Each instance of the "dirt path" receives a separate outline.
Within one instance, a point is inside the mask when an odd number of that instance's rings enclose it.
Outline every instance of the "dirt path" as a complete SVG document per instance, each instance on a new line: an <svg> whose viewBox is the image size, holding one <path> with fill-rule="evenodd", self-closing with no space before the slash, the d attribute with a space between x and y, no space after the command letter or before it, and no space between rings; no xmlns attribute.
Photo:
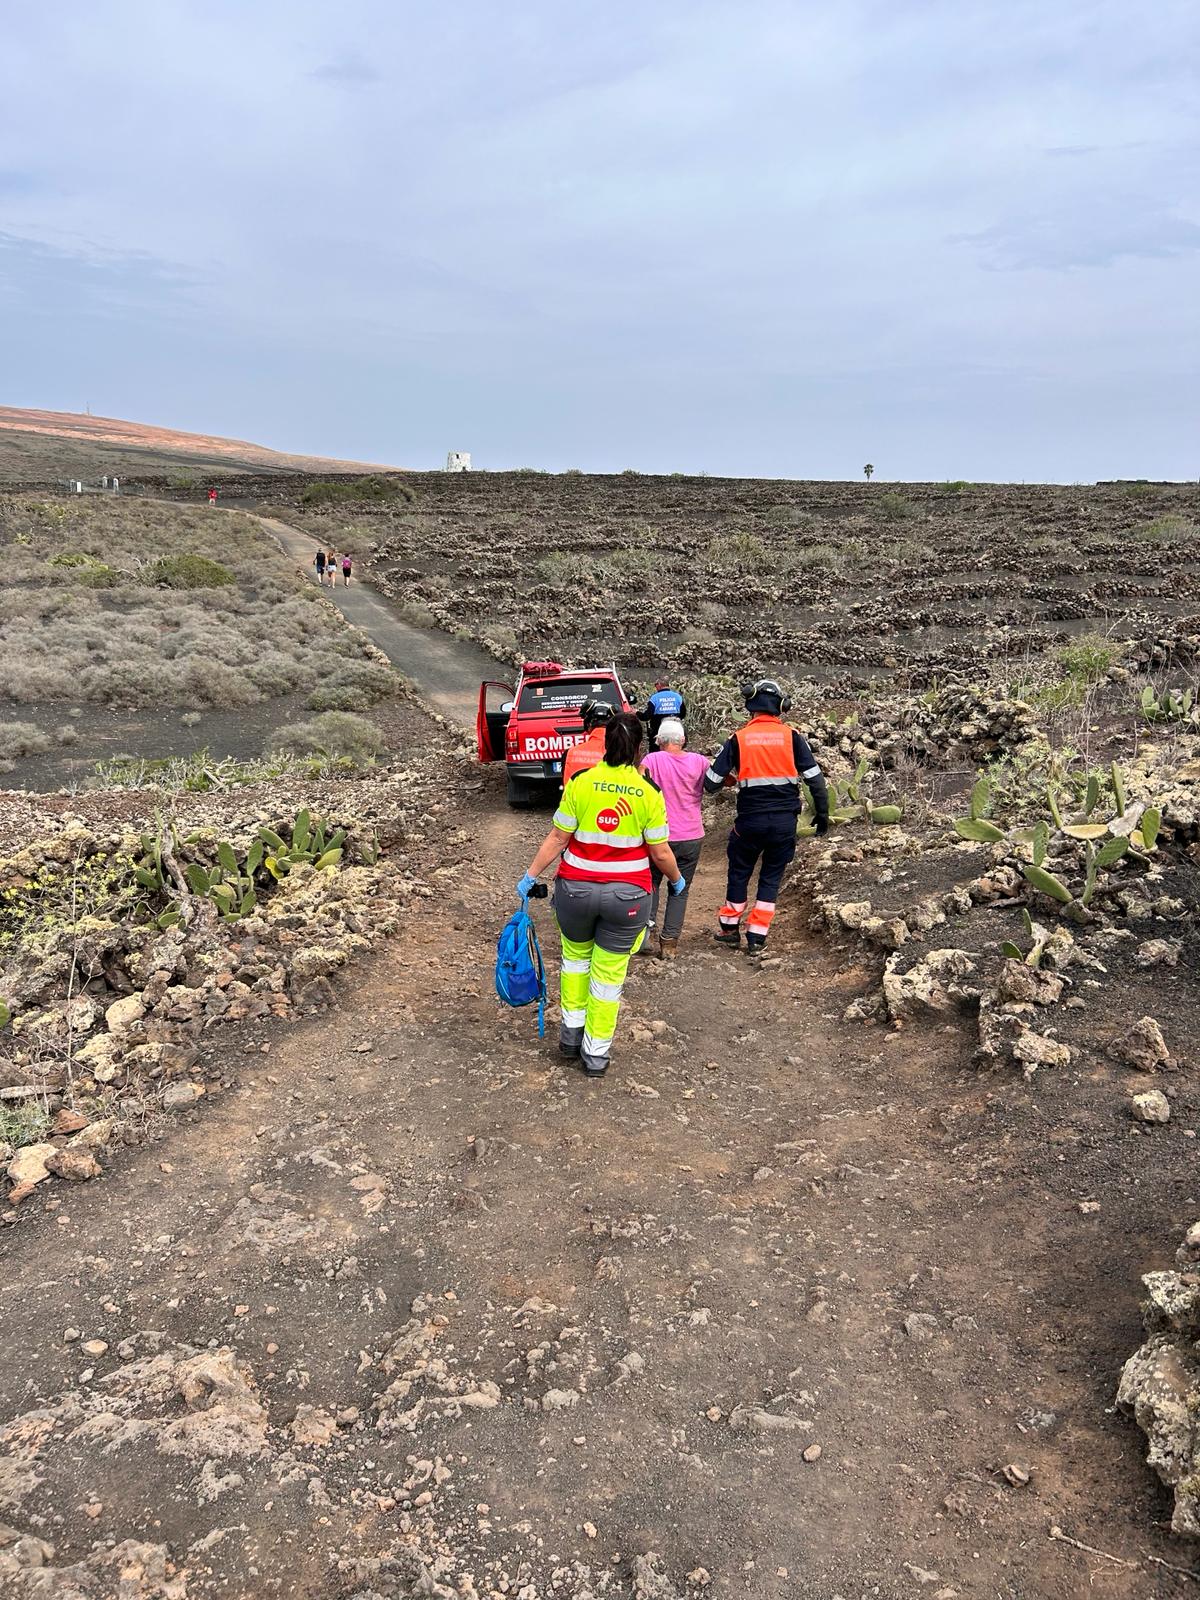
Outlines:
<svg viewBox="0 0 1200 1600"><path fill-rule="evenodd" d="M1022 1085L972 1066L966 1033L847 1027L840 1014L869 977L805 932L801 872L777 923L773 963L756 972L703 942L722 890L718 842L703 861L682 959L635 963L612 1073L591 1085L537 1041L529 1013L500 1012L490 992L493 937L544 820L511 817L493 781L462 807L451 865L432 874L439 893L384 954L346 974L339 1011L282 1029L205 1035L223 1057L227 1090L94 1184L38 1196L0 1238L0 1517L55 1549L46 1564L86 1563L87 1579L14 1578L14 1595L157 1597L602 1596L747 1595L825 1600L914 1595L1123 1600L1182 1592L1144 1553L1182 1558L1152 1527L1163 1513L1133 1428L1108 1414L1118 1364L1134 1346L1136 1279L1194 1197L1139 1193L1139 1152ZM1104 1561L1047 1538L1051 1524L1136 1566ZM154 1578L168 1554L187 1587ZM1103 1192L1101 1214L1082 1218L1078 1199ZM365 617L375 595L338 590ZM1025 1488L1004 1480L1011 1462L1031 1472Z"/></svg>
<svg viewBox="0 0 1200 1600"><path fill-rule="evenodd" d="M456 639L437 630L419 628L397 616L389 602L356 577L347 588L339 583L323 592L353 624L365 632L394 665L414 683L424 702L467 731L474 730L479 684L485 678L511 679L512 670L502 666L467 641ZM314 538L276 519L260 516L256 519L271 533L302 570L313 576L312 561L319 544Z"/></svg>

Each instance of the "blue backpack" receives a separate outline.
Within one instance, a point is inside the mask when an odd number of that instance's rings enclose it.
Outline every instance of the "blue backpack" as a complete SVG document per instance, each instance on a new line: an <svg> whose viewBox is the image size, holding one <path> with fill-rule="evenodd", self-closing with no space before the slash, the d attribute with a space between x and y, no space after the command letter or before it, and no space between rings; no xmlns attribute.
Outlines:
<svg viewBox="0 0 1200 1600"><path fill-rule="evenodd" d="M498 939L495 973L495 988L500 1000L514 1009L538 1001L538 1038L544 1038L544 1016L547 993L545 971L533 921L528 912L528 900L523 896L520 908L506 924Z"/></svg>

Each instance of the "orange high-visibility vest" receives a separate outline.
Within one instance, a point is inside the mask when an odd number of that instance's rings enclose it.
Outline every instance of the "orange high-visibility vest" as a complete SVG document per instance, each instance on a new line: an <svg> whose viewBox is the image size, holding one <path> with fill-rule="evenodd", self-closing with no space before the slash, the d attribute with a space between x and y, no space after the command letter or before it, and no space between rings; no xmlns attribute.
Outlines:
<svg viewBox="0 0 1200 1600"><path fill-rule="evenodd" d="M572 746L564 759L563 776L564 787L576 773L590 769L599 763L604 757L605 733L605 725L602 724L596 728L582 741Z"/></svg>
<svg viewBox="0 0 1200 1600"><path fill-rule="evenodd" d="M777 718L758 714L737 732L738 758L737 782L739 789L769 785L800 784L800 776L795 763L792 727Z"/></svg>

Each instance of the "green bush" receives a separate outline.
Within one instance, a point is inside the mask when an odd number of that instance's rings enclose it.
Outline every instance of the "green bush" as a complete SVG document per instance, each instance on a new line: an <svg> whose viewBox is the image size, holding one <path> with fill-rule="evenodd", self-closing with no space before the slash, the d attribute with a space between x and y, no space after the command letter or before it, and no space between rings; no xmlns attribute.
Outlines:
<svg viewBox="0 0 1200 1600"><path fill-rule="evenodd" d="M736 570L763 562L767 559L767 547L763 539L754 533L738 532L716 537L709 543L708 557L716 566Z"/></svg>
<svg viewBox="0 0 1200 1600"><path fill-rule="evenodd" d="M145 569L144 580L147 584L178 590L189 590L227 586L235 583L235 575L230 569L215 560L189 553L162 557Z"/></svg>
<svg viewBox="0 0 1200 1600"><path fill-rule="evenodd" d="M878 513L886 520L891 521L906 520L914 515L913 507L904 497L894 492L889 491L882 495L877 504Z"/></svg>
<svg viewBox="0 0 1200 1600"><path fill-rule="evenodd" d="M383 503L396 500L412 501L416 498L412 486L398 479L384 478L377 475L366 475L345 480L322 480L307 486L299 496L301 505L310 507L345 503L360 504Z"/></svg>
<svg viewBox="0 0 1200 1600"><path fill-rule="evenodd" d="M1176 542L1191 541L1197 537L1197 528L1188 518L1177 513L1169 513L1154 519L1134 532L1134 537L1140 541L1149 542Z"/></svg>
<svg viewBox="0 0 1200 1600"><path fill-rule="evenodd" d="M267 755L312 755L347 759L358 765L370 765L384 747L384 738L378 727L363 717L337 710L328 710L306 721L287 725L276 730L267 742Z"/></svg>
<svg viewBox="0 0 1200 1600"><path fill-rule="evenodd" d="M9 759L19 759L25 756L44 753L51 747L51 737L34 723L15 722L0 722L0 754Z"/></svg>
<svg viewBox="0 0 1200 1600"><path fill-rule="evenodd" d="M96 557L77 551L67 551L58 553L49 559L49 566L60 568L78 568L90 566L96 564Z"/></svg>
<svg viewBox="0 0 1200 1600"><path fill-rule="evenodd" d="M1096 634L1084 634L1056 652L1056 658L1069 676L1080 680L1089 687L1103 680L1118 658L1119 650L1113 642Z"/></svg>
<svg viewBox="0 0 1200 1600"><path fill-rule="evenodd" d="M308 708L315 711L335 710L344 711L358 711L394 695L399 687L399 679L392 671L375 661L349 661L324 678L313 690L308 699Z"/></svg>
<svg viewBox="0 0 1200 1600"><path fill-rule="evenodd" d="M0 1105L0 1142L16 1149L44 1141L49 1131L52 1119L48 1109L37 1101Z"/></svg>

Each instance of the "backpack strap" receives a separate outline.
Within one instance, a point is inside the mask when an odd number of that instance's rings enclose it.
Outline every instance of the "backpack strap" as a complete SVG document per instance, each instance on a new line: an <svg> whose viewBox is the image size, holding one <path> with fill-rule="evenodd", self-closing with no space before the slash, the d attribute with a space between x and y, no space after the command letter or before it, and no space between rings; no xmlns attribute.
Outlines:
<svg viewBox="0 0 1200 1600"><path fill-rule="evenodd" d="M547 999L547 984L544 964L533 920L529 913L527 895L522 895L521 900L522 910L525 914L529 941L537 972L539 987L538 1016L538 1035L540 1040L545 1038L545 1011Z"/></svg>

